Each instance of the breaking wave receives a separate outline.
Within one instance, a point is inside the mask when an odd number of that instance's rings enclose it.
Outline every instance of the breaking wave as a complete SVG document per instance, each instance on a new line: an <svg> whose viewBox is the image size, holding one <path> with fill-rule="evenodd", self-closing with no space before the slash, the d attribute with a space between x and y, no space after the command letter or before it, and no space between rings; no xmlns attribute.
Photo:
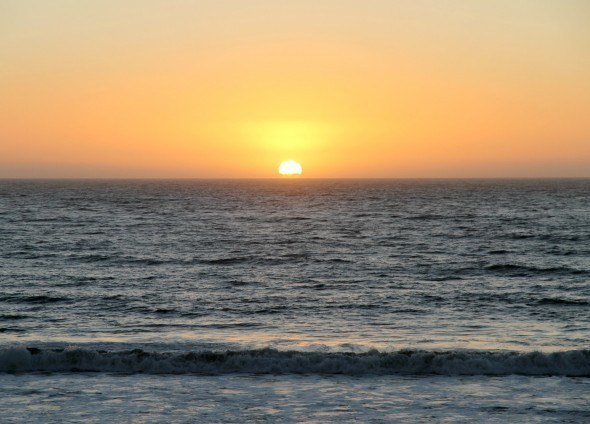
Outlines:
<svg viewBox="0 0 590 424"><path fill-rule="evenodd" d="M514 352L462 350L446 351L404 350L393 352L381 352L374 350L365 353L281 351L273 349L231 351L149 352L138 349L127 351L106 351L77 348L55 349L42 349L31 347L12 347L0 349L0 372L9 373L52 372L101 372L131 374L141 373L152 374L197 374L212 375L242 373L255 374L305 374L366 376L375 375L419 375L423 374L444 375L491 375L498 376L515 374L534 376L567 376L590 377L590 350L575 350L551 353L535 352L524 353Z"/></svg>

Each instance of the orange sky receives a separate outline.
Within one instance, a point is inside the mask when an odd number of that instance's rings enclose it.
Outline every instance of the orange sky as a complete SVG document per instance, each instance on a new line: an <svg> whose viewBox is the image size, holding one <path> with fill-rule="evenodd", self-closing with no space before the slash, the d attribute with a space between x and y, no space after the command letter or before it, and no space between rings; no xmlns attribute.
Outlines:
<svg viewBox="0 0 590 424"><path fill-rule="evenodd" d="M517 177L590 176L590 3L586 1L513 0L477 1L312 0L284 1L269 0L65 1L0 0L0 177L275 177L279 162L292 158L302 163L306 177Z"/></svg>

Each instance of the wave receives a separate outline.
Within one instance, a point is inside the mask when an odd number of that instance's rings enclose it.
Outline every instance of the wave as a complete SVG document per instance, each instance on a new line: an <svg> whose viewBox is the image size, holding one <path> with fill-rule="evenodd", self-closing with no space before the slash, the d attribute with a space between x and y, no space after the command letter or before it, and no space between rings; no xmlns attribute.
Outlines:
<svg viewBox="0 0 590 424"><path fill-rule="evenodd" d="M0 314L0 320L17 320L26 319L30 317L28 315L14 314Z"/></svg>
<svg viewBox="0 0 590 424"><path fill-rule="evenodd" d="M488 271L492 271L501 275L518 276L540 275L551 274L563 274L576 275L585 274L587 271L563 266L551 267L538 267L531 265L503 264L492 264L485 267L484 269Z"/></svg>
<svg viewBox="0 0 590 424"><path fill-rule="evenodd" d="M269 265L282 264L296 262L300 262L308 259L309 255L293 253L275 257L253 256L238 256L215 258L167 258L167 259L147 257L142 257L122 256L118 254L100 254L75 255L68 255L67 259L71 261L87 263L92 263L103 262L115 264L122 264L136 266L155 266L178 265L184 266L197 265L224 266L228 266L244 264ZM54 254L32 254L25 252L27 256L16 256L22 253L18 251L11 256L20 259L35 259L42 258L46 256L57 256Z"/></svg>
<svg viewBox="0 0 590 424"><path fill-rule="evenodd" d="M152 374L195 374L212 375L242 373L255 374L304 374L361 376L384 375L482 375L499 376L515 374L534 376L567 376L590 377L590 350L575 350L551 353L535 352L524 353L514 352L466 350L446 351L404 350L393 352L381 352L374 350L365 353L280 351L272 349L229 351L159 352L148 352L138 349L127 351L106 351L77 348L55 349L42 349L31 347L11 347L0 349L0 372L9 373L50 372L101 372L131 374L141 373Z"/></svg>
<svg viewBox="0 0 590 424"><path fill-rule="evenodd" d="M590 302L585 300L579 299L552 298L543 298L538 301L538 304L543 305L562 305L581 306L585 306L590 305Z"/></svg>
<svg viewBox="0 0 590 424"><path fill-rule="evenodd" d="M234 265L246 263L260 265L277 265L305 261L310 255L303 253L292 253L274 257L256 256L241 256L222 258L208 259L194 258L193 263L208 265L214 265L221 266Z"/></svg>
<svg viewBox="0 0 590 424"><path fill-rule="evenodd" d="M65 302L71 300L71 299L63 297L54 296L46 295L19 295L21 294L8 294L0 296L0 301L10 302L15 303L24 303L43 304L61 302Z"/></svg>
<svg viewBox="0 0 590 424"><path fill-rule="evenodd" d="M443 215L430 213L424 213L426 214L422 214L414 215L407 216L403 219L410 220L424 221L431 220L436 220L443 219L447 218Z"/></svg>

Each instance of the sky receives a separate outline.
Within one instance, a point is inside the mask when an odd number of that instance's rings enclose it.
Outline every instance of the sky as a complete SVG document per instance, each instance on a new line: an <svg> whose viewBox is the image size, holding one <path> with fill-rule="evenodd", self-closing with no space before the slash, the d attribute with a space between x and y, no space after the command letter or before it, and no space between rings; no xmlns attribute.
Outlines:
<svg viewBox="0 0 590 424"><path fill-rule="evenodd" d="M289 158L300 162L308 178L590 177L590 3L586 0L355 0L164 0L0 0L0 178L276 178L278 165Z"/></svg>

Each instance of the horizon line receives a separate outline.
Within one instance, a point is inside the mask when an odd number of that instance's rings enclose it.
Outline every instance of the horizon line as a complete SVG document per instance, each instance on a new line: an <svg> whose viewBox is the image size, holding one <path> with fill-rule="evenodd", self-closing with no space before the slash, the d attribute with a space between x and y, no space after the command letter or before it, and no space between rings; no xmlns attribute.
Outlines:
<svg viewBox="0 0 590 424"><path fill-rule="evenodd" d="M139 181L160 180L197 180L206 181L249 180L286 180L290 181L297 180L399 180L579 180L590 179L590 176L509 176L503 177L499 176L489 177L305 177L301 176L295 177L282 177L277 177L0 177L0 181L15 180L99 180L110 181L117 180L124 181L135 180Z"/></svg>

